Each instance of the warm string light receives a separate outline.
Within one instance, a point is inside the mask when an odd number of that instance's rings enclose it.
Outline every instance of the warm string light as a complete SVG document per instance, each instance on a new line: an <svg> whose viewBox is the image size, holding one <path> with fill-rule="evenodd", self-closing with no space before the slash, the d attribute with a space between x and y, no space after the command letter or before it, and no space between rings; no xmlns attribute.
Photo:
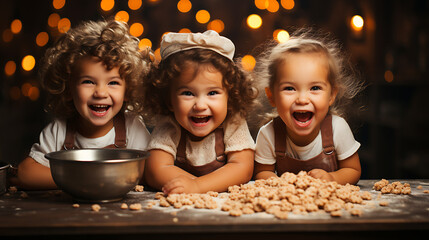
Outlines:
<svg viewBox="0 0 429 240"><path fill-rule="evenodd" d="M249 55L245 55L241 60L241 64L243 68L244 69L248 71L252 71L254 68L256 64L256 60L253 56Z"/></svg>
<svg viewBox="0 0 429 240"><path fill-rule="evenodd" d="M259 15L255 14L252 14L248 16L247 20L247 24L250 28L255 29L259 29L257 28L261 27L262 23L262 19Z"/></svg>
<svg viewBox="0 0 429 240"><path fill-rule="evenodd" d="M177 7L180 12L185 13L189 12L190 11L192 7L192 3L188 0L181 0L177 3Z"/></svg>
<svg viewBox="0 0 429 240"><path fill-rule="evenodd" d="M142 0L128 0L128 7L132 10L138 10L142 5Z"/></svg>
<svg viewBox="0 0 429 240"><path fill-rule="evenodd" d="M129 16L128 12L124 11L121 11L117 12L115 16L115 20L118 21L128 22L129 20Z"/></svg>
<svg viewBox="0 0 429 240"><path fill-rule="evenodd" d="M65 0L53 0L53 7L58 10L63 8L66 2Z"/></svg>
<svg viewBox="0 0 429 240"><path fill-rule="evenodd" d="M350 23L353 30L357 31L361 31L364 25L364 21L362 17L360 15L357 15L353 16Z"/></svg>
<svg viewBox="0 0 429 240"><path fill-rule="evenodd" d="M255 6L261 10L266 10L271 13L279 12L280 6L284 9L290 10L295 7L295 0L254 0ZM223 21L219 19L211 20L211 16L209 12L203 9L196 12L195 17L196 21L201 24L207 24L207 29L215 31L219 33L225 30L225 25ZM49 27L56 29L61 33L67 32L71 27L71 21L67 18L61 18L58 13L51 13L48 18L48 23ZM4 42L11 42L14 34L19 34L22 30L22 21L16 18L11 24L10 28L3 31L2 37ZM29 88L26 84L25 87L17 88L21 91L11 89L10 94L15 99L19 99L19 94L34 99L38 99L38 88L33 86ZM250 29L259 29L263 23L261 16L257 14L250 14L246 20L247 24ZM248 71L252 71L256 63L255 57L246 54L241 61L242 67ZM36 61L33 56L28 55L22 59L22 68L26 71L30 71L34 69ZM42 31L36 35L36 42L37 46L42 47L48 43L50 38L49 33ZM130 25L130 34L137 37L141 37L144 32L143 24L137 22ZM273 38L279 42L286 42L289 38L289 34L286 30L278 29L273 32ZM177 2L177 8L179 12L184 13L190 12L192 8L192 3L188 0L181 0ZM115 6L115 0L99 0L100 8L105 12L111 11ZM351 23L352 28L359 32L363 27L363 18L357 15L352 18ZM15 74L16 70L16 63L13 61L8 61L5 66L4 71L6 76L11 76ZM130 14L124 10L114 13L115 20L127 22L130 20ZM140 9L143 4L143 0L128 0L128 5L129 9L134 11ZM139 48L143 50L148 47L152 48L153 45L151 40L147 38L142 38L139 43ZM52 3L53 8L58 10L64 8L67 0L53 0ZM385 75L385 79L389 82L393 80L393 75L390 71L386 71ZM156 62L161 60L159 48L154 51ZM192 32L189 28L182 28L178 32ZM159 0L146 0L150 4L157 3Z"/></svg>

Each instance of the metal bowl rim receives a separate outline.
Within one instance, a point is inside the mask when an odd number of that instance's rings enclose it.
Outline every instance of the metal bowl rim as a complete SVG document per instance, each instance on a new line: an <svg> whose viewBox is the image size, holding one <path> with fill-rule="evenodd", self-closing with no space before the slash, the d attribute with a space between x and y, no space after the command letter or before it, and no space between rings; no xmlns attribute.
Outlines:
<svg viewBox="0 0 429 240"><path fill-rule="evenodd" d="M6 169L10 167L11 165L9 163L3 162L0 161L0 170Z"/></svg>
<svg viewBox="0 0 429 240"><path fill-rule="evenodd" d="M95 163L99 164L106 163L122 163L126 162L139 161L148 157L148 152L146 151L134 149L106 149L90 148L86 148L88 149L83 149L63 150L49 153L45 154L45 159L46 157L49 161L60 162L70 162ZM100 150L113 151L125 151L138 153L142 155L143 156L138 157L134 157L121 159L107 159L91 160L87 160L65 159L59 159L52 156L53 155L55 155L60 154L64 152L77 151L85 151L87 150L95 150L102 151Z"/></svg>

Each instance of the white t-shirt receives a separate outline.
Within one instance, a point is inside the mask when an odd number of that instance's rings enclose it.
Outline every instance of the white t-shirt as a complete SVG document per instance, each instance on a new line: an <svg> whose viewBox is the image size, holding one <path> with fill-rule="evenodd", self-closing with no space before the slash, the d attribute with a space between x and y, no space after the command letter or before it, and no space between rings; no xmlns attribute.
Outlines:
<svg viewBox="0 0 429 240"><path fill-rule="evenodd" d="M62 120L56 119L45 127L40 134L39 143L33 144L29 156L39 163L49 168L49 160L44 157L45 154L52 152L58 151L63 149L66 133L66 121ZM141 117L128 112L125 113L126 134L127 144L126 148L131 149L145 150L150 139L150 135ZM75 139L75 145L79 148L101 148L115 143L115 129L114 127L105 135L98 138L87 138L76 132Z"/></svg>
<svg viewBox="0 0 429 240"><path fill-rule="evenodd" d="M338 160L343 160L353 155L358 149L360 147L360 143L355 140L352 132L349 126L345 120L339 116L333 115L332 117L333 133L333 141ZM260 129L256 140L255 161L261 164L272 165L276 163L274 125L272 120ZM286 140L286 155L293 158L303 160L308 160L320 154L323 150L321 133L319 130L319 133L315 139L309 144L305 146L296 146L288 136Z"/></svg>
<svg viewBox="0 0 429 240"><path fill-rule="evenodd" d="M174 118L168 117L158 122L151 135L151 140L148 147L148 150L155 149L160 149L169 153L175 157L177 152L177 148L181 137L181 127ZM236 118L235 122L231 119L225 121L223 126L224 130L224 134L225 154L236 151L240 151L246 149L255 149L255 143L249 131L247 123L244 118ZM200 141L191 141L188 136L186 146L186 159L194 166L201 166L211 162L216 159L215 144L215 134L211 133L202 140Z"/></svg>

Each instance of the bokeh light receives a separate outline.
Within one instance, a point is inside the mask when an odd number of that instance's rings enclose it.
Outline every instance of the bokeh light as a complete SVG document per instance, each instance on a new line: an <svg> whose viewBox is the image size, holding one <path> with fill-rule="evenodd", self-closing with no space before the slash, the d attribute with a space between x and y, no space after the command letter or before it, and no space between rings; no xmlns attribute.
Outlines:
<svg viewBox="0 0 429 240"><path fill-rule="evenodd" d="M210 13L206 10L200 10L196 13L195 17L198 22L202 24L203 24L207 23L210 19Z"/></svg>
<svg viewBox="0 0 429 240"><path fill-rule="evenodd" d="M267 10L272 13L277 12L279 9L279 3L275 0L269 0L268 3L268 5Z"/></svg>
<svg viewBox="0 0 429 240"><path fill-rule="evenodd" d="M36 61L35 63L35 59L32 55L28 55L24 57L21 64L23 69L26 71L30 71L34 68Z"/></svg>
<svg viewBox="0 0 429 240"><path fill-rule="evenodd" d="M142 35L144 31L144 28L142 24L140 23L133 23L130 27L130 34L136 37L138 37Z"/></svg>
<svg viewBox="0 0 429 240"><path fill-rule="evenodd" d="M100 5L100 6L102 10L107 12L108 11L112 10L115 4L115 1L113 0L101 0Z"/></svg>
<svg viewBox="0 0 429 240"><path fill-rule="evenodd" d="M52 13L48 18L48 25L53 28L54 28L58 26L58 22L59 22L61 18L59 14L55 13Z"/></svg>
<svg viewBox="0 0 429 240"><path fill-rule="evenodd" d="M11 28L10 28L12 32L12 33L17 34L21 32L22 28L22 24L21 20L17 19L16 19L14 20L13 20L11 24Z"/></svg>
<svg viewBox="0 0 429 240"><path fill-rule="evenodd" d="M273 38L280 43L287 42L285 41L289 40L290 36L288 32L286 30L282 29L278 29L273 32Z"/></svg>
<svg viewBox="0 0 429 240"><path fill-rule="evenodd" d="M36 44L41 47L45 46L48 42L49 40L49 36L47 32L40 32L36 37Z"/></svg>
<svg viewBox="0 0 429 240"><path fill-rule="evenodd" d="M181 0L177 3L177 7L180 12L185 13L189 12L190 11L192 7L192 3L188 0Z"/></svg>
<svg viewBox="0 0 429 240"><path fill-rule="evenodd" d="M32 87L34 87L29 83L27 82L23 84L22 83L21 90L22 95L27 97L29 96L29 92Z"/></svg>
<svg viewBox="0 0 429 240"><path fill-rule="evenodd" d="M120 11L116 13L115 18L116 21L128 22L129 20L129 16L128 12L124 11Z"/></svg>
<svg viewBox="0 0 429 240"><path fill-rule="evenodd" d="M142 5L142 0L128 0L128 7L132 10L138 10Z"/></svg>
<svg viewBox="0 0 429 240"><path fill-rule="evenodd" d="M152 48L152 44L151 40L147 38L144 38L140 40L139 43L139 48L143 50L144 49L147 47Z"/></svg>
<svg viewBox="0 0 429 240"><path fill-rule="evenodd" d="M66 33L71 27L71 23L69 19L67 18L63 18L59 20L58 23L57 27L59 32L62 33Z"/></svg>
<svg viewBox="0 0 429 240"><path fill-rule="evenodd" d="M263 10L267 9L268 5L269 5L269 1L267 0L255 0L254 2L256 7L261 10Z"/></svg>
<svg viewBox="0 0 429 240"><path fill-rule="evenodd" d="M393 71L388 70L386 72L385 70L384 77L385 81L391 83L389 82L393 82L394 78L394 76L392 72Z"/></svg>
<svg viewBox="0 0 429 240"><path fill-rule="evenodd" d="M179 33L191 33L191 30L187 28L183 28L179 30Z"/></svg>
<svg viewBox="0 0 429 240"><path fill-rule="evenodd" d="M294 8L295 4L294 0L281 0L281 2L280 3L283 8L287 10L292 10Z"/></svg>
<svg viewBox="0 0 429 240"><path fill-rule="evenodd" d="M5 73L7 76L11 76L15 73L16 69L16 64L15 62L10 60L11 61L9 61L5 64L5 68L4 69Z"/></svg>
<svg viewBox="0 0 429 240"><path fill-rule="evenodd" d="M354 29L356 31L361 31L364 25L364 21L362 17L358 15L356 15L352 17L351 21L351 25L352 29Z"/></svg>
<svg viewBox="0 0 429 240"><path fill-rule="evenodd" d="M254 68L256 64L256 61L254 57L250 55L245 55L241 60L241 64L243 68L244 69L248 71L252 71Z"/></svg>
<svg viewBox="0 0 429 240"><path fill-rule="evenodd" d="M40 91L38 87L32 86L28 91L28 98L33 101L35 101L39 98L40 94Z"/></svg>
<svg viewBox="0 0 429 240"><path fill-rule="evenodd" d="M261 28L262 23L262 19L259 15L255 14L250 14L252 15L248 16L247 20L247 24L250 28L255 29L259 28L260 26Z"/></svg>
<svg viewBox="0 0 429 240"><path fill-rule="evenodd" d="M60 9L64 7L66 1L64 0L53 0L53 7L56 9Z"/></svg>
<svg viewBox="0 0 429 240"><path fill-rule="evenodd" d="M225 25L223 21L219 19L216 19L212 21L207 25L207 29L209 30L213 30L219 33L221 33L224 29Z"/></svg>

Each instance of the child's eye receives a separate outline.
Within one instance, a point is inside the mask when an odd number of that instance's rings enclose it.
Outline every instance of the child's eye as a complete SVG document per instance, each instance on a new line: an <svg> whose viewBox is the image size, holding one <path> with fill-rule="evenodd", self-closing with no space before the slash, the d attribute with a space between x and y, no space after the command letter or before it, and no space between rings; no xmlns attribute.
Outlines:
<svg viewBox="0 0 429 240"><path fill-rule="evenodd" d="M284 87L283 90L288 91L294 91L295 89L293 87L287 86L288 87Z"/></svg>
<svg viewBox="0 0 429 240"><path fill-rule="evenodd" d="M111 85L119 85L121 84L117 81L112 81L107 84Z"/></svg>
<svg viewBox="0 0 429 240"><path fill-rule="evenodd" d="M82 79L81 84L94 84L94 82L90 80L83 80Z"/></svg>
<svg viewBox="0 0 429 240"><path fill-rule="evenodd" d="M314 91L321 90L321 87L319 86L313 86L313 88L312 86L310 90Z"/></svg>
<svg viewBox="0 0 429 240"><path fill-rule="evenodd" d="M184 91L180 93L180 95L189 96L193 96L193 93L190 91Z"/></svg>
<svg viewBox="0 0 429 240"><path fill-rule="evenodd" d="M218 92L216 91L211 91L207 94L210 96L212 96L218 94Z"/></svg>

